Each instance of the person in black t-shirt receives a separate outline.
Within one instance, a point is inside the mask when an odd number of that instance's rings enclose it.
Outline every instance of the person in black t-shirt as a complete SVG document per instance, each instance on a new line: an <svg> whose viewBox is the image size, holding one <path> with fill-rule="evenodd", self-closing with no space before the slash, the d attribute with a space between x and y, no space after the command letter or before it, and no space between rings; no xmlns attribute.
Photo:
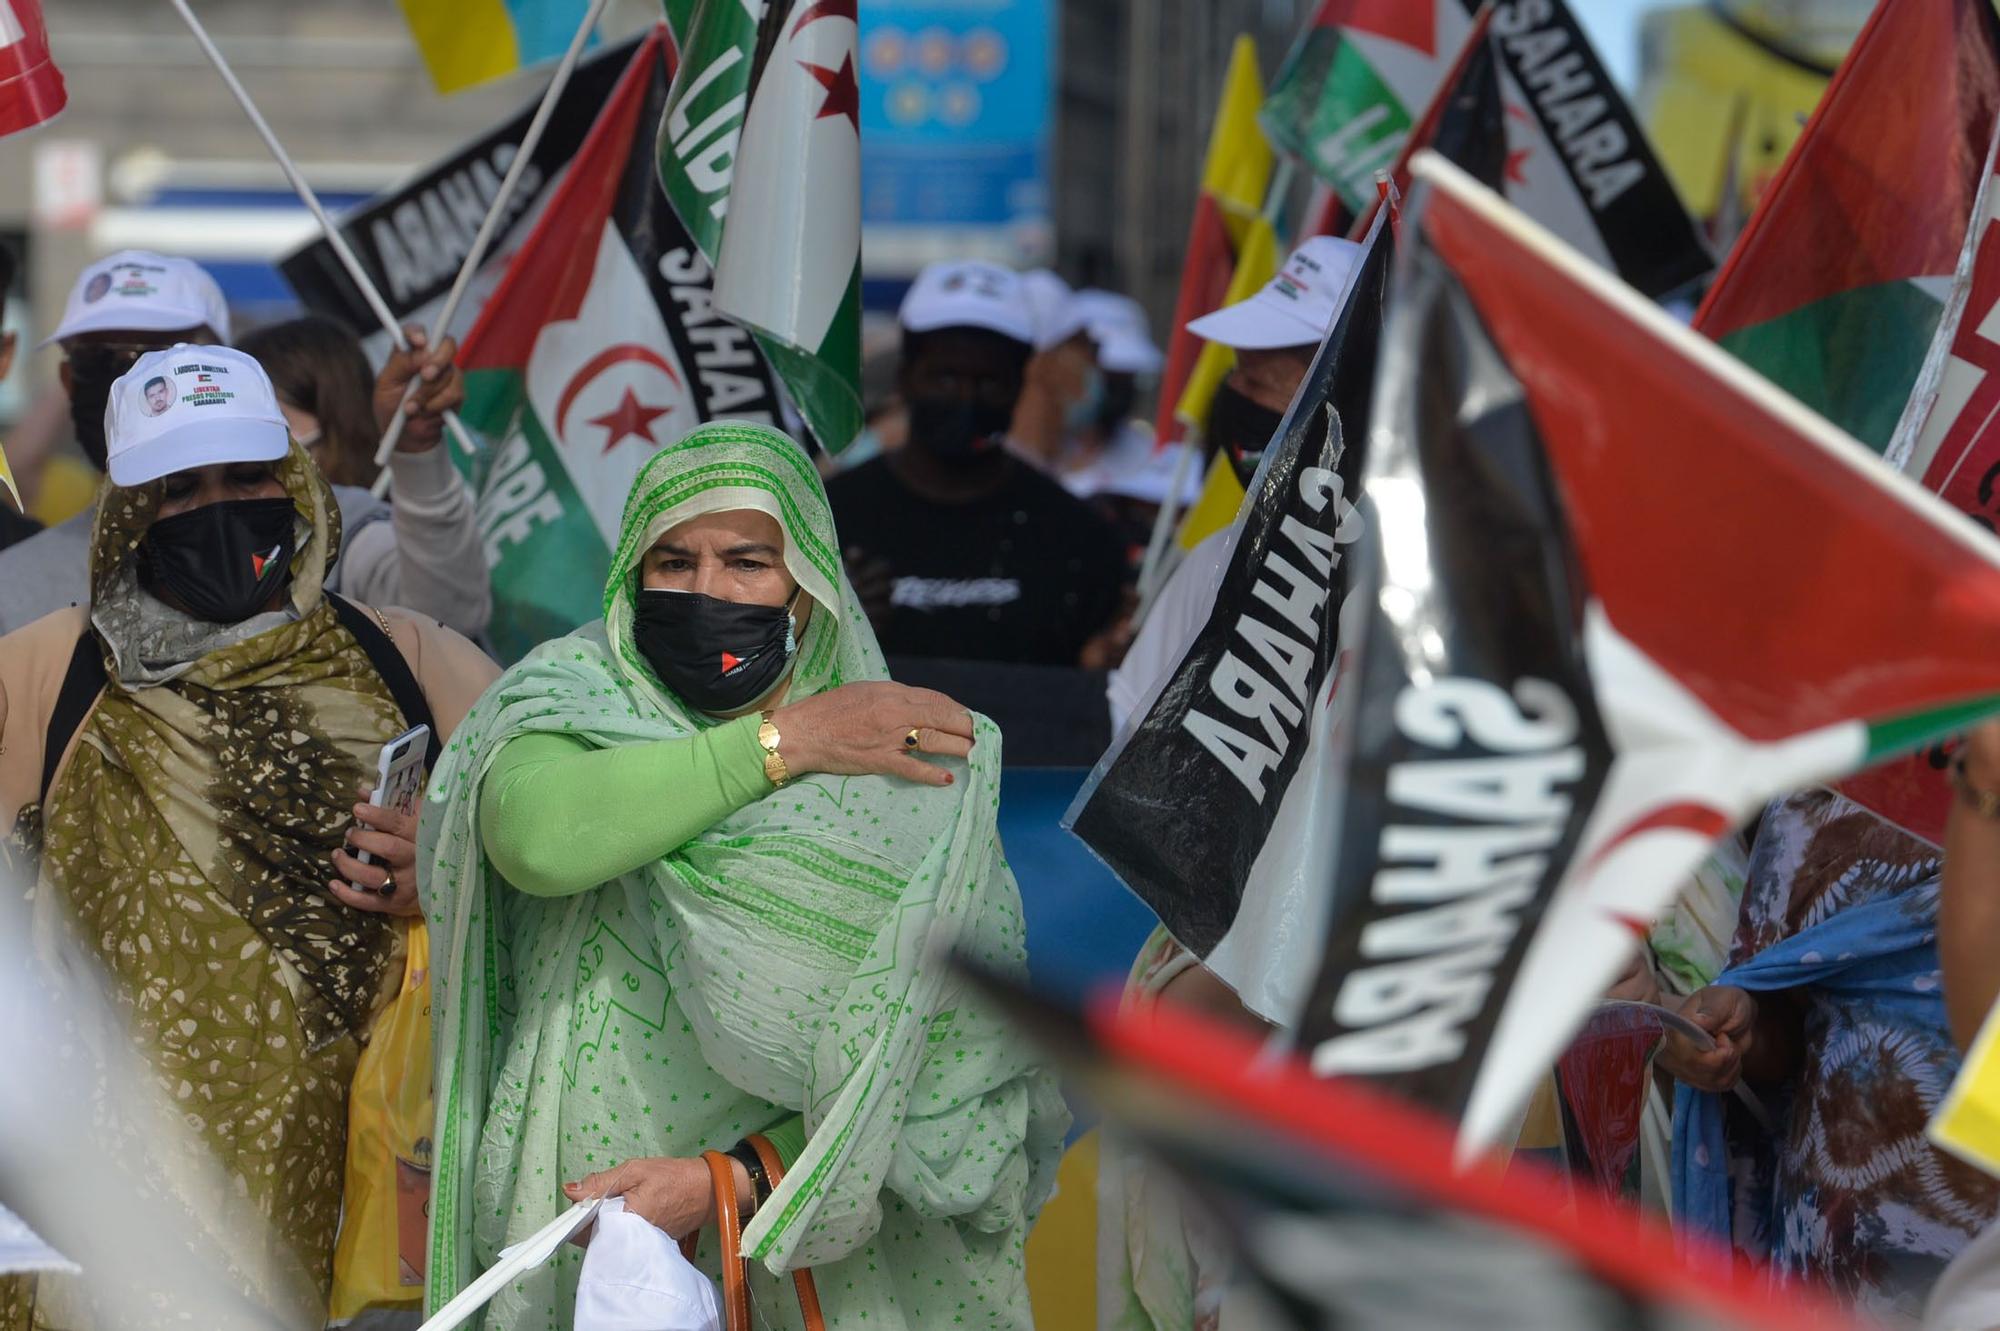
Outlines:
<svg viewBox="0 0 2000 1331"><path fill-rule="evenodd" d="M899 313L904 336L899 381L909 418L907 446L833 478L827 486L852 579L886 653L1012 663L1106 666L1124 637L1126 558L1115 532L1086 505L1002 447L1032 348L1034 320L1018 275L994 264L959 262L930 265L919 275Z"/></svg>

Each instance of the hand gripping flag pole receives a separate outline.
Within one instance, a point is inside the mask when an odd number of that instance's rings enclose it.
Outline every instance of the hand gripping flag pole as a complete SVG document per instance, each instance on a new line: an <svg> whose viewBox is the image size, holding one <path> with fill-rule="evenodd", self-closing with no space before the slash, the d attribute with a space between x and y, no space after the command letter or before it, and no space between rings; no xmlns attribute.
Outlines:
<svg viewBox="0 0 2000 1331"><path fill-rule="evenodd" d="M319 199L189 5L188 0L170 0L190 31L237 101L303 203L311 211L342 264L398 350L409 350L409 341L382 297ZM446 413L446 424L461 448L469 454L476 451L469 434L453 413Z"/></svg>
<svg viewBox="0 0 2000 1331"><path fill-rule="evenodd" d="M431 331L434 339L445 334L451 326L474 276L479 270L515 192L564 93L566 86L610 0L592 0L550 81L468 251ZM412 380L374 456L377 475L371 488L378 498L386 492L389 480L387 465L405 427L407 409L420 382Z"/></svg>

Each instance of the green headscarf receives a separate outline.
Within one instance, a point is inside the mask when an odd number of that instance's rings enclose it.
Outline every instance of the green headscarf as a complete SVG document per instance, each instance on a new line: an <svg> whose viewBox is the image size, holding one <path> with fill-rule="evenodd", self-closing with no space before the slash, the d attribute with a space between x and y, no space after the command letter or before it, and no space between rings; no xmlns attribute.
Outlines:
<svg viewBox="0 0 2000 1331"><path fill-rule="evenodd" d="M601 621L536 649L481 698L442 756L426 806L419 852L434 940L433 1000L439 1052L429 1300L438 1308L498 1252L563 1209L558 1183L635 1155L692 1155L795 1111L805 1115L807 1147L743 1235L745 1251L774 1272L814 1266L834 1324L1023 1327L1030 1323L1021 1256L1028 1225L1050 1190L1068 1118L1049 1074L968 995L943 960L955 948L1003 969L1025 966L1019 896L996 835L1001 739L990 722L977 718L975 750L944 789L883 777L807 776L739 810L654 864L576 896L543 899L514 891L489 868L478 840L478 788L498 749L519 734L560 731L596 747L687 739L714 723L661 685L634 646L631 631L640 561L660 533L703 513L756 508L781 523L787 567L816 604L800 643L787 700L886 675L873 635L842 573L828 502L812 463L789 437L752 424L711 423L658 453L638 477L625 511ZM568 1254L501 1294L487 1314L490 1328L566 1324L576 1262ZM645 1058L628 1047L642 1019L615 1013L644 1013ZM773 1284L762 1306L779 1310L788 1296Z"/></svg>

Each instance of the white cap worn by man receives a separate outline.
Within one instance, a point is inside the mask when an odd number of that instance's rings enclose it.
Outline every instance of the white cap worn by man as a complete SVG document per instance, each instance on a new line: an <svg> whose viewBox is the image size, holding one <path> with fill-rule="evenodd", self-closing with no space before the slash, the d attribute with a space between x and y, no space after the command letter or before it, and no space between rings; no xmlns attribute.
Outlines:
<svg viewBox="0 0 2000 1331"><path fill-rule="evenodd" d="M1361 246L1332 236L1305 240L1271 281L1247 299L1189 322L1188 331L1236 350L1236 365L1217 393L1217 411L1224 415L1220 430L1212 414L1210 443L1248 455L1262 452L1303 381L1320 344L1335 323L1362 254ZM1231 528L1214 534L1192 549L1162 588L1125 660L1109 674L1107 694L1115 734L1130 721L1164 674L1174 666L1205 621L1221 583Z"/></svg>
<svg viewBox="0 0 2000 1331"><path fill-rule="evenodd" d="M1071 303L1071 314L1080 320L1096 347L1098 364L1105 372L1143 375L1159 373L1164 364L1164 356L1152 339L1143 307L1131 297L1102 289L1088 288L1075 293Z"/></svg>
<svg viewBox="0 0 2000 1331"><path fill-rule="evenodd" d="M397 502L393 510L362 487L332 486L341 514L342 547L326 586L370 605L401 605L424 613L473 638L483 633L491 613L491 589L485 577L466 578L465 569L485 567L472 496L443 446L423 452L398 452L392 460ZM212 346L227 341L232 325L224 294L212 275L189 259L127 249L86 265L70 291L62 320L47 342L63 347L62 377L80 444L96 466L107 467L111 385L144 356L182 343ZM88 599L89 536L95 505L67 520L0 552L0 635Z"/></svg>
<svg viewBox="0 0 2000 1331"><path fill-rule="evenodd" d="M1037 316L1025 277L1001 266L979 260L932 263L919 272L898 309L898 322L905 331L918 334L956 327L976 328L994 332L1032 347L1037 344Z"/></svg>
<svg viewBox="0 0 2000 1331"><path fill-rule="evenodd" d="M1020 274L1019 278L1032 314L1034 333L1032 340L1037 350L1046 351L1087 330L1083 313L1075 307L1073 290L1061 276L1046 268L1036 268Z"/></svg>
<svg viewBox="0 0 2000 1331"><path fill-rule="evenodd" d="M124 250L90 264L80 274L69 295L61 322L41 346L65 343L87 334L143 332L192 334L206 329L210 336L205 341L227 342L232 334L230 316L221 288L209 273L191 260L136 250Z"/></svg>

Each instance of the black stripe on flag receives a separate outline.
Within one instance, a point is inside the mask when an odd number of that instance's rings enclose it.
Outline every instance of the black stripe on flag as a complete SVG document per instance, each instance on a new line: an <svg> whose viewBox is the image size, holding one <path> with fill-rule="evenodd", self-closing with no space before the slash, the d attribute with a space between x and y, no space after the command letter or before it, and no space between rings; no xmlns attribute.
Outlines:
<svg viewBox="0 0 2000 1331"><path fill-rule="evenodd" d="M1490 34L1526 110L1536 118L1595 224L1617 273L1647 296L1657 299L1679 290L1713 270L1714 261L1626 101L1564 0L1514 0L1495 5ZM1484 0L1462 0L1468 13L1476 13Z"/></svg>
<svg viewBox="0 0 2000 1331"><path fill-rule="evenodd" d="M394 191L383 193L341 218L340 230L398 320L409 319L447 294L537 108L530 104L492 131L468 143ZM510 252L510 240L522 235L569 161L574 158L640 43L637 37L600 51L578 65L551 116L512 201L510 214L489 252L488 265ZM308 310L340 319L355 329L374 331L377 319L323 236L280 261L280 271Z"/></svg>
<svg viewBox="0 0 2000 1331"><path fill-rule="evenodd" d="M1360 474L1392 249L1392 229L1378 220L1343 306L1251 487L1252 501L1210 616L1143 717L1105 757L1067 823L1157 915L1181 944L1203 957L1213 950L1236 918L1244 887L1307 748L1314 708L1323 702L1338 654L1339 612L1348 585L1343 543L1354 540L1352 501Z"/></svg>
<svg viewBox="0 0 2000 1331"><path fill-rule="evenodd" d="M1569 866L1613 760L1585 656L1584 615L1588 591L1558 487L1521 385L1499 353L1455 275L1406 219L1418 245L1398 268L1360 497L1364 533L1352 550L1354 657L1339 694L1347 762L1325 955L1298 1027L1298 1043L1318 1074L1366 1076L1454 1118L1467 1102L1503 1002L1546 907Z"/></svg>

